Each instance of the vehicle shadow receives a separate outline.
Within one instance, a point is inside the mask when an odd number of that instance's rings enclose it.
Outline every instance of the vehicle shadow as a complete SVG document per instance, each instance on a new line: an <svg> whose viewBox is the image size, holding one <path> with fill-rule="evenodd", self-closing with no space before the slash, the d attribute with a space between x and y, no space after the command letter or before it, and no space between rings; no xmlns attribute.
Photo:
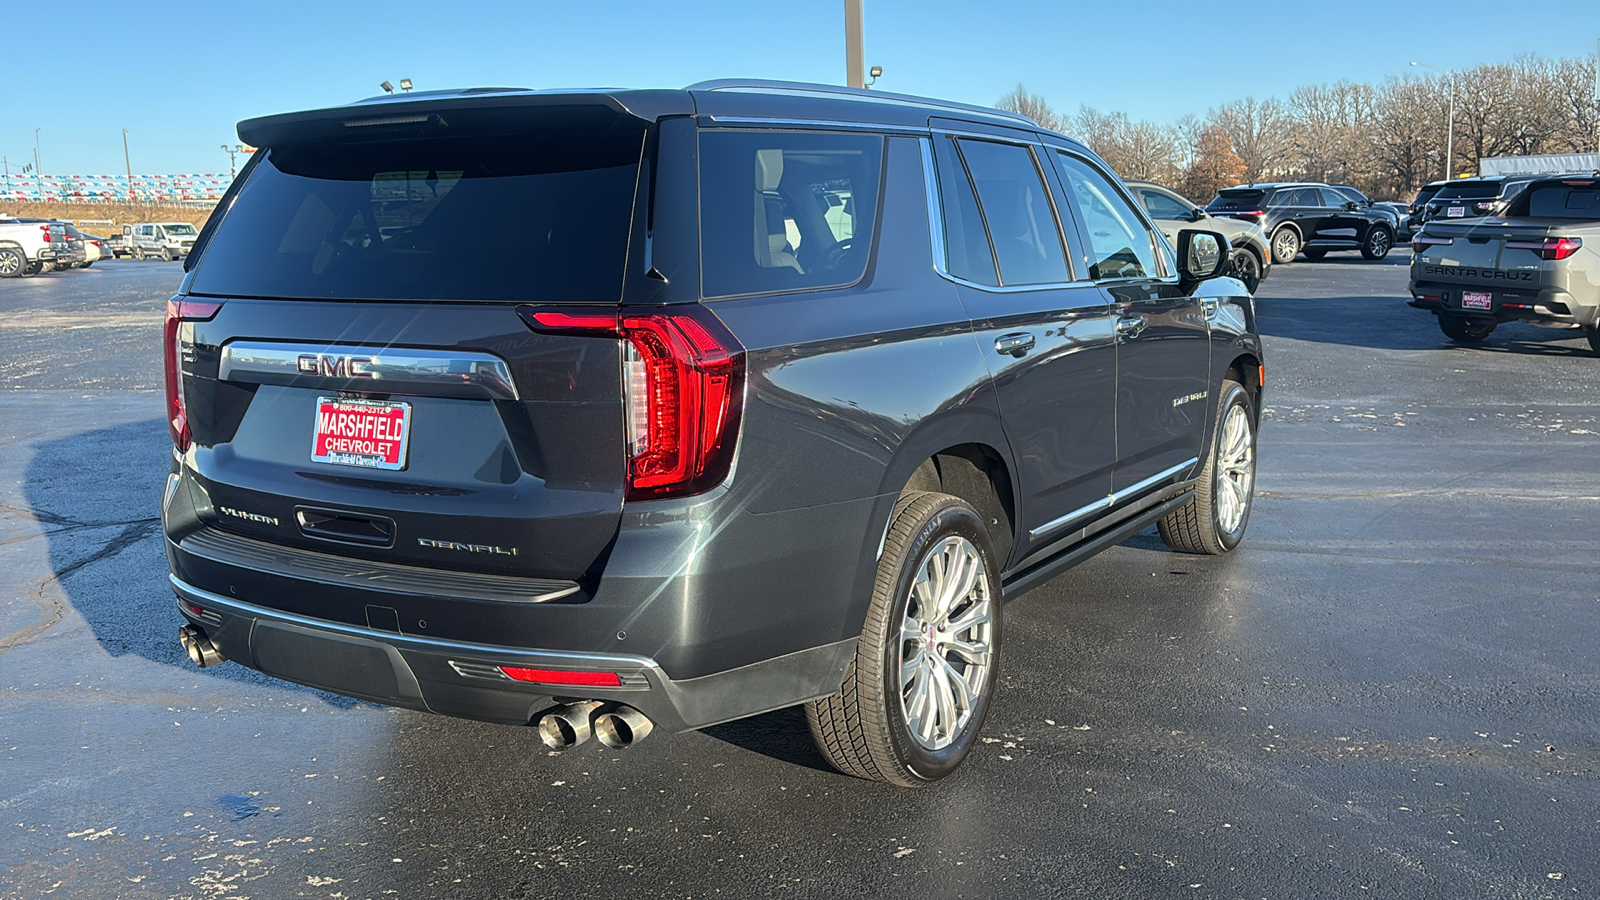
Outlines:
<svg viewBox="0 0 1600 900"><path fill-rule="evenodd" d="M836 770L826 762L811 740L803 706L794 706L768 713L701 729L701 733L731 745L788 764L836 774Z"/></svg>
<svg viewBox="0 0 1600 900"><path fill-rule="evenodd" d="M130 655L193 672L197 671L176 637L182 621L166 579L168 572L157 505L168 468L169 441L164 421L148 418L84 432L69 432L37 443L25 473L24 491L31 515L48 544L49 573L31 586L41 598L58 591L88 624L96 641L112 658ZM202 675L231 681L273 685L274 689L316 696L334 707L345 708L370 704L275 679L237 664L207 668ZM8 638L13 649L46 632L60 617L49 618Z"/></svg>

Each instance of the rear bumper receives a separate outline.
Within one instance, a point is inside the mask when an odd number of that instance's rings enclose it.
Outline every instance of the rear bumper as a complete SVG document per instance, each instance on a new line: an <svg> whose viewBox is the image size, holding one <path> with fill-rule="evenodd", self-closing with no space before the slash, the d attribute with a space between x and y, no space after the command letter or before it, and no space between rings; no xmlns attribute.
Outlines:
<svg viewBox="0 0 1600 900"><path fill-rule="evenodd" d="M1525 290L1510 291L1487 285L1415 281L1410 286L1410 306L1435 312L1498 322L1521 321L1537 324L1595 327L1600 324L1600 306L1595 299L1584 300L1559 289ZM1492 294L1491 309L1464 308L1461 295L1466 291Z"/></svg>
<svg viewBox="0 0 1600 900"><path fill-rule="evenodd" d="M224 657L279 678L384 704L510 725L530 725L559 698L613 701L637 709L668 733L690 730L812 699L835 691L856 648L854 638L699 678L674 680L651 658L624 654L578 653L434 639L316 619L248 604L194 587L170 575L181 615L204 630ZM616 673L621 684L605 687L531 684L512 680L497 667ZM798 685L833 685L799 692Z"/></svg>

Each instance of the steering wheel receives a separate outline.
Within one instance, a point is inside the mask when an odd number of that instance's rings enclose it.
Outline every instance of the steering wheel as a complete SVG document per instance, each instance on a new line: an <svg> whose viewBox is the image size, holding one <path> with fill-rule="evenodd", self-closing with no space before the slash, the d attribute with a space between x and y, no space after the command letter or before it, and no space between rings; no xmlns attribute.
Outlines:
<svg viewBox="0 0 1600 900"><path fill-rule="evenodd" d="M852 238L846 238L835 243L824 252L814 268L820 270L831 269L842 263L852 248Z"/></svg>

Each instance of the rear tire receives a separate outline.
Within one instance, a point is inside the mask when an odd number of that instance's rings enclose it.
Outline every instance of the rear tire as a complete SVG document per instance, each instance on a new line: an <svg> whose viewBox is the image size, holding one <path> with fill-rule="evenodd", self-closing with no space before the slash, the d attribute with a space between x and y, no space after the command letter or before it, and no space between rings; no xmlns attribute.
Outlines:
<svg viewBox="0 0 1600 900"><path fill-rule="evenodd" d="M1233 251L1230 274L1241 282L1252 295L1256 292L1260 282L1261 264L1252 251L1242 247Z"/></svg>
<svg viewBox="0 0 1600 900"><path fill-rule="evenodd" d="M1392 235L1386 227L1374 227L1369 232L1361 248L1362 255L1365 259L1374 261L1383 259L1387 256L1394 243Z"/></svg>
<svg viewBox="0 0 1600 900"><path fill-rule="evenodd" d="M136 246L132 251L132 255L135 260L142 261L145 259L145 254L143 248Z"/></svg>
<svg viewBox="0 0 1600 900"><path fill-rule="evenodd" d="M1000 567L982 518L962 499L934 492L915 492L899 498L887 533L862 634L839 693L806 704L808 727L821 754L842 773L908 787L923 787L953 773L973 747L993 696L1001 637Z"/></svg>
<svg viewBox="0 0 1600 900"><path fill-rule="evenodd" d="M20 248L10 247L0 248L0 277L9 278L23 277L27 274L30 266L25 253Z"/></svg>
<svg viewBox="0 0 1600 900"><path fill-rule="evenodd" d="M1271 240L1272 256L1275 264L1291 264L1300 251L1302 243L1299 233L1289 226L1282 226L1275 231Z"/></svg>
<svg viewBox="0 0 1600 900"><path fill-rule="evenodd" d="M1207 462L1187 502L1158 521L1158 532L1169 549L1185 553L1219 555L1234 549L1242 539L1253 503L1255 473L1256 421L1250 396L1240 383L1227 378L1221 385L1215 429Z"/></svg>
<svg viewBox="0 0 1600 900"><path fill-rule="evenodd" d="M1466 317L1441 313L1438 317L1439 325L1443 333L1453 341L1468 343L1477 343L1487 338L1496 329L1496 323L1491 321L1486 323L1474 322Z"/></svg>

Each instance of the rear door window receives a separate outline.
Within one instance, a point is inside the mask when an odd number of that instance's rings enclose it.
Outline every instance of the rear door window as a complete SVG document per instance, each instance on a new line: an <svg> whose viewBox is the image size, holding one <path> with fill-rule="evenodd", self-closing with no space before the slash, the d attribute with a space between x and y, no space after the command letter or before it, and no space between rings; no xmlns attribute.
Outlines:
<svg viewBox="0 0 1600 900"><path fill-rule="evenodd" d="M523 114L490 131L352 142L323 138L271 148L253 169L204 251L191 289L198 294L318 299L468 301L619 301L643 139L643 122L607 111L581 109Z"/></svg>
<svg viewBox="0 0 1600 900"><path fill-rule="evenodd" d="M1029 147L991 141L960 139L957 143L980 202L1003 285L1066 283L1071 280L1060 231L1041 175Z"/></svg>
<svg viewBox="0 0 1600 900"><path fill-rule="evenodd" d="M1147 211L1153 218L1169 220L1189 220L1191 216L1190 208L1175 199L1160 192L1148 189L1139 189L1138 193Z"/></svg>
<svg viewBox="0 0 1600 900"><path fill-rule="evenodd" d="M859 280L865 272L879 200L884 137L867 134L785 132L758 130L703 130L699 136L702 290L706 298L846 286Z"/></svg>
<svg viewBox="0 0 1600 900"><path fill-rule="evenodd" d="M992 249L969 175L956 150L953 137L935 137L933 143L938 173L941 214L945 230L946 270L952 276L985 286L1000 286Z"/></svg>

